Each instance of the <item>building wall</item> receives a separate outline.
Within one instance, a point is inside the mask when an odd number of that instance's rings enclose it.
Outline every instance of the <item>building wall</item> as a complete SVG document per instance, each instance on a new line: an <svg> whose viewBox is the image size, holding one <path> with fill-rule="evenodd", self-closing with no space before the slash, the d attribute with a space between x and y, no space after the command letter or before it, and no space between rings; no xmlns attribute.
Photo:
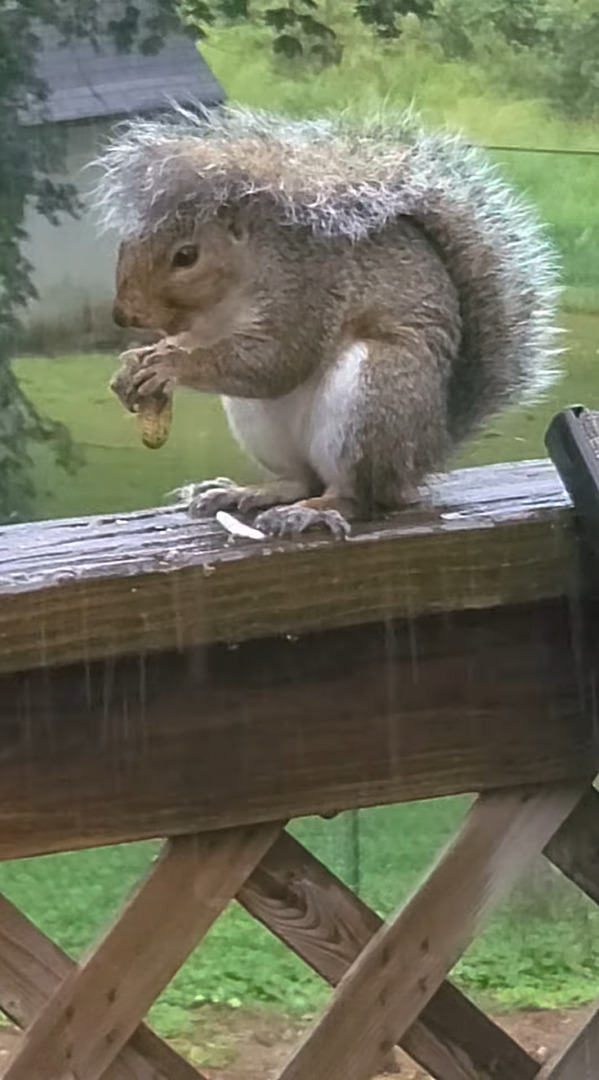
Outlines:
<svg viewBox="0 0 599 1080"><path fill-rule="evenodd" d="M34 267L34 282L40 297L31 304L24 319L26 331L24 345L30 351L56 352L66 348L72 350L116 342L118 338L110 316L116 256L116 238L99 237L90 211L79 220L62 217L60 225L54 226L33 211L26 222L30 238L26 252ZM64 124L66 144L67 178L77 186L84 201L91 206L90 192L95 179L95 170L86 168L97 154L110 129L109 121L92 121Z"/></svg>

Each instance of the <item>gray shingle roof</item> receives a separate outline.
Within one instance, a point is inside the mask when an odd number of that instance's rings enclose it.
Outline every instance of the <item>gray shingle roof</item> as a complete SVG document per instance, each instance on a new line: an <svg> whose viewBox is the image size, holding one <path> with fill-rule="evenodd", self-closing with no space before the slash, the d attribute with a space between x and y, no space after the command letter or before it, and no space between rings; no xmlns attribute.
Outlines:
<svg viewBox="0 0 599 1080"><path fill-rule="evenodd" d="M99 51L83 40L62 47L51 31L45 31L36 69L50 89L44 120L68 121L148 112L165 106L170 98L182 104L201 101L205 105L219 104L225 97L223 90L192 41L183 35L168 36L159 54L150 56L134 52L119 55L109 41Z"/></svg>

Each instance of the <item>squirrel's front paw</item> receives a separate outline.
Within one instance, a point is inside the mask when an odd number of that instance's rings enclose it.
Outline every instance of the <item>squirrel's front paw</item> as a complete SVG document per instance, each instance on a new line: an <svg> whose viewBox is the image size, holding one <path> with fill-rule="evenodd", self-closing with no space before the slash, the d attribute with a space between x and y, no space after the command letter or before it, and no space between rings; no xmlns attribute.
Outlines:
<svg viewBox="0 0 599 1080"><path fill-rule="evenodd" d="M350 525L339 511L332 509L320 509L303 505L291 505L274 507L258 515L254 523L256 528L269 536L284 537L292 537L307 531L315 529L325 529L338 539L346 539L350 533Z"/></svg>
<svg viewBox="0 0 599 1080"><path fill-rule="evenodd" d="M110 388L130 412L137 412L140 399L156 396L171 398L175 388L177 375L177 361L180 357L180 350L175 346L163 340L154 345L130 350L121 355L122 366L110 382Z"/></svg>
<svg viewBox="0 0 599 1080"><path fill-rule="evenodd" d="M214 479L187 485L177 490L173 493L191 516L196 517L212 517L220 510L238 509L247 489L224 477L219 477Z"/></svg>
<svg viewBox="0 0 599 1080"><path fill-rule="evenodd" d="M243 514L250 514L260 510L295 502L306 495L306 485L303 480L283 479L275 480L262 485L241 485L222 477L195 484L191 484L175 493L191 515L197 517L214 516L219 510L236 510Z"/></svg>

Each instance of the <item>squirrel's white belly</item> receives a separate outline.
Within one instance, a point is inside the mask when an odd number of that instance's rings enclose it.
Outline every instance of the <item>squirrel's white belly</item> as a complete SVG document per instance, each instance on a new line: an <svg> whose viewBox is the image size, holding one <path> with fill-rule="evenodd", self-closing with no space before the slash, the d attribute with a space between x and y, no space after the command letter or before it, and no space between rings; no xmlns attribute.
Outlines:
<svg viewBox="0 0 599 1080"><path fill-rule="evenodd" d="M273 475L284 478L301 478L309 472L307 457L305 451L305 431L310 405L310 396L303 387L291 394L275 400L257 399L223 398L223 403L232 432L238 441L251 456Z"/></svg>
<svg viewBox="0 0 599 1080"><path fill-rule="evenodd" d="M349 483L343 452L348 432L351 428L355 402L359 391L362 366L368 355L366 345L355 343L343 351L336 363L315 374L289 394L277 399L261 399L223 398L223 403L232 432L244 448L273 475L283 478L300 479L315 473L327 487L333 487L343 493Z"/></svg>

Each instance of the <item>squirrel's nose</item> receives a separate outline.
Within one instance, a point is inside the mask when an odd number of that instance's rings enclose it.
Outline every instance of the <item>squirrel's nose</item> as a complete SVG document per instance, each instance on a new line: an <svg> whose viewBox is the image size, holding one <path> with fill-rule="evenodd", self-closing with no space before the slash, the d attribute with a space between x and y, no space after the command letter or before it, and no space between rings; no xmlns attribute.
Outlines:
<svg viewBox="0 0 599 1080"><path fill-rule="evenodd" d="M128 315L124 307L116 301L113 306L112 316L116 325L120 327L136 327L141 325L139 319L133 315Z"/></svg>

